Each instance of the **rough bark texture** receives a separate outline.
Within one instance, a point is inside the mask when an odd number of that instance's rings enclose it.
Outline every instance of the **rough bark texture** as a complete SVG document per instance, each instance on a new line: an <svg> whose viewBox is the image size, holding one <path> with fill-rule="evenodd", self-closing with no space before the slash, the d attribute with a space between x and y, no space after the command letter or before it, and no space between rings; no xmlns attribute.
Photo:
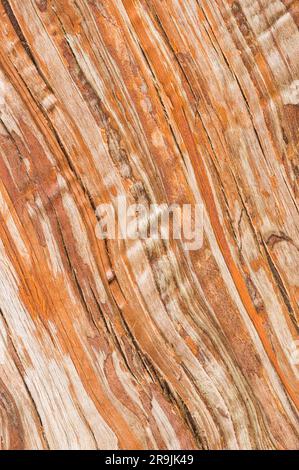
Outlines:
<svg viewBox="0 0 299 470"><path fill-rule="evenodd" d="M5 449L180 449L298 449L298 322L299 251L298 182L299 62L298 1L286 0L0 0L0 448ZM99 240L95 234L97 205L114 201L117 195L126 195L128 203L204 203L204 243L200 250L185 252L180 241L146 240Z"/></svg>

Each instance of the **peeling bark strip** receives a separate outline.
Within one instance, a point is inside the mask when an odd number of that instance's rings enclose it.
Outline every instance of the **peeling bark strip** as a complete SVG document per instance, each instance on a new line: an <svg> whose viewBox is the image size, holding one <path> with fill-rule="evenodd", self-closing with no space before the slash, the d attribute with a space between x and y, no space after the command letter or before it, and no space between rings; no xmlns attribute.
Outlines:
<svg viewBox="0 0 299 470"><path fill-rule="evenodd" d="M0 433L0 449L298 449L298 391L299 217L298 212L299 38L296 2L284 0L101 0L0 0ZM119 196L130 206L204 205L204 229L202 246L188 251L181 239L157 237L131 238L96 237L101 205L114 207ZM156 222L143 217L141 224Z"/></svg>

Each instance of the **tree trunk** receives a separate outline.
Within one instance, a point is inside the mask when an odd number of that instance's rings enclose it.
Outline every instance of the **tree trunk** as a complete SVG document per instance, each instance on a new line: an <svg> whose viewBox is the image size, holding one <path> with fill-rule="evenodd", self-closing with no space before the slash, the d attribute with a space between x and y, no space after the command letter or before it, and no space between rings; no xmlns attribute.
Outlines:
<svg viewBox="0 0 299 470"><path fill-rule="evenodd" d="M298 325L299 247L298 184L299 62L298 1L282 0L0 0L0 449L298 449L298 381L299 347ZM135 236L112 234L110 224L105 231L102 209L112 207L118 229L121 217L116 205L120 199L136 212L135 218L147 227L153 218L159 223L159 205L203 208L203 221L196 234L204 230L200 246L193 247L173 234L174 213L169 217L170 236ZM140 219L138 212L141 206L155 208Z"/></svg>

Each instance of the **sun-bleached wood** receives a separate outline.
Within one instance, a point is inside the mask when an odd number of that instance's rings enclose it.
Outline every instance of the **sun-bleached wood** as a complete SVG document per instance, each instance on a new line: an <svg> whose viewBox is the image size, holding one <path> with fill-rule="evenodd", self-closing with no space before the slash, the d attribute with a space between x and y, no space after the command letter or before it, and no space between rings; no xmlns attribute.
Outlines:
<svg viewBox="0 0 299 470"><path fill-rule="evenodd" d="M298 449L298 324L299 249L298 182L299 64L298 1L282 0L0 0L0 449ZM99 240L95 234L97 205L114 201L117 195L126 196L128 203L204 204L204 243L200 250L185 252L179 240Z"/></svg>

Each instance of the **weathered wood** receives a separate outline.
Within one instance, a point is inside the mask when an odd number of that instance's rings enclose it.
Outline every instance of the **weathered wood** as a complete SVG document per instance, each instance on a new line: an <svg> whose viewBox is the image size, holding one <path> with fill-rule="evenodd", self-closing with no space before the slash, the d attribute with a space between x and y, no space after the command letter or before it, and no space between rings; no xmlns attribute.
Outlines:
<svg viewBox="0 0 299 470"><path fill-rule="evenodd" d="M298 449L298 333L299 253L298 180L299 64L298 1L284 0L0 0L0 445L1 449L181 449ZM128 203L204 204L204 241L200 250L185 251L180 240L101 240L96 236L97 206L114 202L117 195L126 196Z"/></svg>

